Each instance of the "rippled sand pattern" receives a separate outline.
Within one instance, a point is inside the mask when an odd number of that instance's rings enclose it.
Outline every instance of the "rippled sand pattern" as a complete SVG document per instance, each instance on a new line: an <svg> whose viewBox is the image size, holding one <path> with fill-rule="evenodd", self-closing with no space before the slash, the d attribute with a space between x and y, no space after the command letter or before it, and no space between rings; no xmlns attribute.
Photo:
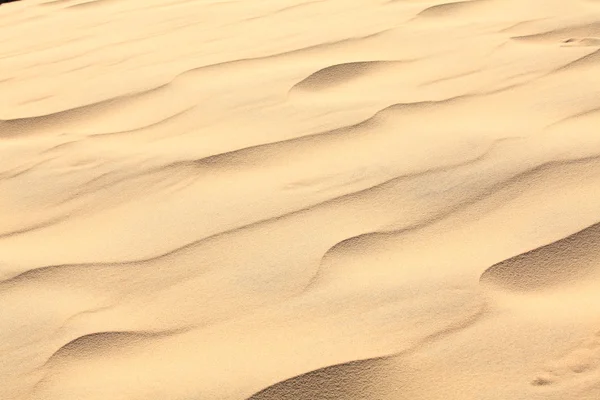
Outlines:
<svg viewBox="0 0 600 400"><path fill-rule="evenodd" d="M482 0L443 2L434 0L25 0L0 5L0 399L14 400L600 400L600 0Z"/></svg>

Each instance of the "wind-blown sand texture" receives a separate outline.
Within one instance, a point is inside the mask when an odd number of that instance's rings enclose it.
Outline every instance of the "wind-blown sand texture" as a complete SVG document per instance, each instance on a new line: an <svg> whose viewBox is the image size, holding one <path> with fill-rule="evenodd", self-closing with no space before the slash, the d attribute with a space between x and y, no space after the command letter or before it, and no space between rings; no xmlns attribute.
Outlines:
<svg viewBox="0 0 600 400"><path fill-rule="evenodd" d="M0 400L322 400L600 400L600 0L481 0L446 2L435 0L26 0L0 5Z"/></svg>

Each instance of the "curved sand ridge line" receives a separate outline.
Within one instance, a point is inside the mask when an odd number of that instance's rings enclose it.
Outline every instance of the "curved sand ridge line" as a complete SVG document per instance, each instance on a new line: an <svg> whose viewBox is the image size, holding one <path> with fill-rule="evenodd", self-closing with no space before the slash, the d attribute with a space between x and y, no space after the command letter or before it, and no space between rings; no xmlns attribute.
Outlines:
<svg viewBox="0 0 600 400"><path fill-rule="evenodd" d="M48 131L55 129L62 133L72 125L82 125L86 122L91 120L113 115L118 112L129 107L136 108L136 100L144 101L150 94L159 94L165 90L167 86L163 86L143 92L110 99L96 103L50 114L31 117L4 120L0 121L0 137L9 138L21 138L25 135L35 132L40 133L42 130L46 135ZM136 121L136 126L139 126L140 122ZM150 117L157 118L154 116L150 115Z"/></svg>

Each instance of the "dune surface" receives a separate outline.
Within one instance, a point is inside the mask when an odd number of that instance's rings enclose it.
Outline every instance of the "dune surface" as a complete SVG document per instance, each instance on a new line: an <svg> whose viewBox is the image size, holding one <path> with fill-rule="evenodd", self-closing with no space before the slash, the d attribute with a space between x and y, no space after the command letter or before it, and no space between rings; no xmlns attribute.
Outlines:
<svg viewBox="0 0 600 400"><path fill-rule="evenodd" d="M600 0L20 0L0 5L0 399L7 400L593 400L600 400Z"/></svg>

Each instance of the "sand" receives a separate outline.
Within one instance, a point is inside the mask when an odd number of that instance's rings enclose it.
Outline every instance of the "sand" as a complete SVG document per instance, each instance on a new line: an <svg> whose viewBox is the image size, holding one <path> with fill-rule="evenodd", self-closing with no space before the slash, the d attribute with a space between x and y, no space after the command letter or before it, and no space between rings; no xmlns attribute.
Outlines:
<svg viewBox="0 0 600 400"><path fill-rule="evenodd" d="M23 0L0 5L0 400L320 400L599 400L600 394L600 2L596 0L53 0Z"/></svg>

